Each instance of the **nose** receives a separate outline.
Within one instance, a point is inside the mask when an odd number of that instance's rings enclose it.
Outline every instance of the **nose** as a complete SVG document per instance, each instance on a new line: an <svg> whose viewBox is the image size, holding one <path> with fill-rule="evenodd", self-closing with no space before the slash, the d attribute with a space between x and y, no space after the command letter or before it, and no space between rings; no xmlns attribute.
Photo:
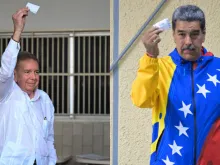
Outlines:
<svg viewBox="0 0 220 165"><path fill-rule="evenodd" d="M185 40L185 45L191 45L192 44L192 40L190 36L191 35L186 35Z"/></svg>
<svg viewBox="0 0 220 165"><path fill-rule="evenodd" d="M35 72L31 72L31 76L30 74L32 80L33 78L35 80L37 75L36 74Z"/></svg>

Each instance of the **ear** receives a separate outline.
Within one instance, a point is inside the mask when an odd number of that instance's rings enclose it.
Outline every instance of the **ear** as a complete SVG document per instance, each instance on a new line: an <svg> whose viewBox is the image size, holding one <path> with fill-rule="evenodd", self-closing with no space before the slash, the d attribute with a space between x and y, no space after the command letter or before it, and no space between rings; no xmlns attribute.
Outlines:
<svg viewBox="0 0 220 165"><path fill-rule="evenodd" d="M17 82L17 76L18 78L17 73L16 69L15 68L14 73L14 81Z"/></svg>
<svg viewBox="0 0 220 165"><path fill-rule="evenodd" d="M205 32L203 35L203 40L202 40L204 44L205 40Z"/></svg>
<svg viewBox="0 0 220 165"><path fill-rule="evenodd" d="M173 29L172 35L173 33L173 39L176 44L175 34L175 31Z"/></svg>
<svg viewBox="0 0 220 165"><path fill-rule="evenodd" d="M205 42L206 30L205 28L203 31L203 38L202 42L204 43Z"/></svg>

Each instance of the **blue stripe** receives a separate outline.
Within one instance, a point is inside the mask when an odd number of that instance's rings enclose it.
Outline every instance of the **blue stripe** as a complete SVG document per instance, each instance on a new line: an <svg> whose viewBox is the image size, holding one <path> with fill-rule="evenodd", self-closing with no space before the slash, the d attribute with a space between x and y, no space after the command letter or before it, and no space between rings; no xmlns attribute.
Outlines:
<svg viewBox="0 0 220 165"><path fill-rule="evenodd" d="M118 165L118 103L119 99L118 95L119 95L118 91L119 85L119 78L118 67L117 65L113 73L113 149L112 153L113 157L112 159L113 165ZM113 1L114 5L113 14L114 28L114 32L113 37L114 35L113 46L113 61L117 60L118 56L119 36L119 0L115 0Z"/></svg>

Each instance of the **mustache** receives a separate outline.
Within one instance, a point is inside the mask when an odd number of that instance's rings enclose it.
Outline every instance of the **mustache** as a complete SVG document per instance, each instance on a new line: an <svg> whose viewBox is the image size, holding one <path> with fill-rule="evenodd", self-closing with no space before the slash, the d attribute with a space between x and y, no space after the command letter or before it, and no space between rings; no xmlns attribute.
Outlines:
<svg viewBox="0 0 220 165"><path fill-rule="evenodd" d="M195 47L192 45L188 45L184 47L183 46L182 51L186 50L190 50L191 51L195 50Z"/></svg>

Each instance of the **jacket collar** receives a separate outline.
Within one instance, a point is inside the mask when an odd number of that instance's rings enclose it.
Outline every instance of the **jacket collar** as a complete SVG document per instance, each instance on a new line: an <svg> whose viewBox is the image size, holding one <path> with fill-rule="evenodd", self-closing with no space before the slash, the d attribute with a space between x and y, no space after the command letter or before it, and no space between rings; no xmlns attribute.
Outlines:
<svg viewBox="0 0 220 165"><path fill-rule="evenodd" d="M188 61L182 58L180 54L178 52L176 48L168 55L171 56L171 57L173 61L177 66L181 65L182 66L192 66L192 64L196 66L195 67L200 64L204 66L205 65L211 60L212 60L214 56L213 53L209 52L208 52L206 48L202 47L201 53L202 55L195 61L194 62Z"/></svg>

